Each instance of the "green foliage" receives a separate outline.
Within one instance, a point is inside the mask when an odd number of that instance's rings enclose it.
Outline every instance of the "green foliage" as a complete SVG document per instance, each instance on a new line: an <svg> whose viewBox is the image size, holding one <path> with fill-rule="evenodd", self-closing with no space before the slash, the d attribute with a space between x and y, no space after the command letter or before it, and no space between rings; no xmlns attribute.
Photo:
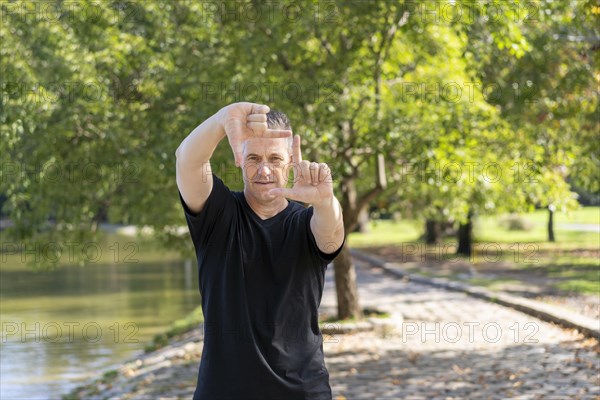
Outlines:
<svg viewBox="0 0 600 400"><path fill-rule="evenodd" d="M369 202L409 217L464 221L469 211L479 215L528 210L552 205L563 212L577 208L577 202L564 178L569 177L586 190L598 192L598 132L597 43L569 37L598 38L598 13L593 1L539 1L534 11L523 3L493 1L496 17L486 16L481 2L459 1L447 3L462 11L463 18L433 18L414 2L238 2L226 8L223 3L141 1L135 2L81 0L73 8L58 0L59 18L44 18L42 1L3 2L3 23L0 27L2 88L0 139L2 212L16 224L5 232L7 239L26 243L36 237L60 242L93 240L100 221L154 227L160 245L191 253L189 237L175 230L184 223L175 180L174 150L193 128L224 105L236 101L264 102L289 114L294 131L302 136L306 158L331 164L338 194L349 216ZM233 167L231 151L224 140L210 163L234 190L242 189L241 173ZM378 188L376 159L383 154L387 189Z"/></svg>
<svg viewBox="0 0 600 400"><path fill-rule="evenodd" d="M106 217L113 222L152 226L174 240L168 245L190 248L190 242L174 234L172 226L181 224L182 216L174 180L174 151L185 134L202 119L218 109L212 99L201 97L202 83L213 79L209 74L215 70L203 68L198 56L211 57L213 68L219 68L219 44L204 41L211 27L191 20L195 5L187 3L162 4L158 2L99 2L84 1L68 4L58 2L56 9L66 11L62 18L45 18L49 2L18 2L1 4L4 9L1 31L3 56L0 66L3 78L1 150L4 172L0 190L7 198L2 209L16 225L5 233L13 240L27 241L47 230L53 234L48 240L83 242L95 238L96 224Z"/></svg>
<svg viewBox="0 0 600 400"><path fill-rule="evenodd" d="M531 165L535 182L529 182L526 188L512 188L511 192L528 192L529 201L543 206L550 205L572 209L575 205L563 180L568 175L580 186L595 193L599 192L600 149L597 138L600 123L598 119L599 105L597 93L598 53L598 9L596 1L576 0L558 1L545 0L522 6L527 12L519 17L517 27L528 44L527 49L520 57L509 57L502 47L489 47L487 39L493 28L482 24L475 24L469 31L469 52L473 57L473 74L484 83L496 86L493 94L487 100L500 108L503 117L521 137L514 154Z"/></svg>

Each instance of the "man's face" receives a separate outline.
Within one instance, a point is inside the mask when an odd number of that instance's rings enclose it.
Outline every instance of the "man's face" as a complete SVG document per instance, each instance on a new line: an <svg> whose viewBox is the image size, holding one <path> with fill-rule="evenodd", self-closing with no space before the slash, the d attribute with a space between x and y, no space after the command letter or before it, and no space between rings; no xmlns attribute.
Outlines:
<svg viewBox="0 0 600 400"><path fill-rule="evenodd" d="M275 188L284 188L287 184L287 173L289 164L291 160L291 156L288 149L288 143L287 139L257 138L253 138L248 140L244 143L243 152L243 160L242 164L244 184L247 191L254 197L259 200L269 201L274 197L267 194L269 190Z"/></svg>

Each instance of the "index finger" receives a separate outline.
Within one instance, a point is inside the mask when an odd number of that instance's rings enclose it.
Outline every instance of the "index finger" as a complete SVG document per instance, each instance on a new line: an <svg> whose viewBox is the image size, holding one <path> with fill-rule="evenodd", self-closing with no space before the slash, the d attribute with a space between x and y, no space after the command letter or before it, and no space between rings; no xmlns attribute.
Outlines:
<svg viewBox="0 0 600 400"><path fill-rule="evenodd" d="M293 154L292 152L293 159L292 161L298 164L302 161L301 150L301 139L299 135L295 135L294 139L293 140Z"/></svg>
<svg viewBox="0 0 600 400"><path fill-rule="evenodd" d="M268 129L264 131L262 136L264 137L271 138L287 138L293 135L291 130L284 130Z"/></svg>
<svg viewBox="0 0 600 400"><path fill-rule="evenodd" d="M270 107L266 105L253 103L250 110L250 114L266 114L270 111Z"/></svg>

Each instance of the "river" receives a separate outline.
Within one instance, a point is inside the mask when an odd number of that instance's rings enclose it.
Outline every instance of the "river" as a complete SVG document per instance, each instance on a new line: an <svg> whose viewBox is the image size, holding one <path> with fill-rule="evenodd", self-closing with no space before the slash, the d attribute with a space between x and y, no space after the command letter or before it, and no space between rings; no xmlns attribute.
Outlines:
<svg viewBox="0 0 600 400"><path fill-rule="evenodd" d="M144 347L157 333L161 333L176 319L184 316L200 304L195 263L173 262L124 264L62 267L52 271L36 272L22 268L16 270L0 266L0 310L2 330L0 357L0 399L55 399L100 373L115 367L121 362L143 352Z"/></svg>

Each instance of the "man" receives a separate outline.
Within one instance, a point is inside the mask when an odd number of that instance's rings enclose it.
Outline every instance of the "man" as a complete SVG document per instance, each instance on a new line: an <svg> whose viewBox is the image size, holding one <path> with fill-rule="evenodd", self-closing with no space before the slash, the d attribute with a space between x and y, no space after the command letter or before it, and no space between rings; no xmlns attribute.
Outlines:
<svg viewBox="0 0 600 400"><path fill-rule="evenodd" d="M204 317L204 344L194 399L211 400L260 400L331 399L332 395L324 359L321 333L318 326L318 307L321 301L326 267L340 251L344 241L344 232L341 207L334 195L330 169L323 163L310 163L302 159L300 137L292 137L291 127L285 114L270 111L265 105L242 102L226 106L192 131L177 149L177 182L181 201L198 260L199 281ZM233 151L236 166L243 168L244 192L231 192L210 169L209 161L216 146L226 135ZM294 178L292 188L286 187L291 168ZM313 205L307 208L298 202Z"/></svg>

